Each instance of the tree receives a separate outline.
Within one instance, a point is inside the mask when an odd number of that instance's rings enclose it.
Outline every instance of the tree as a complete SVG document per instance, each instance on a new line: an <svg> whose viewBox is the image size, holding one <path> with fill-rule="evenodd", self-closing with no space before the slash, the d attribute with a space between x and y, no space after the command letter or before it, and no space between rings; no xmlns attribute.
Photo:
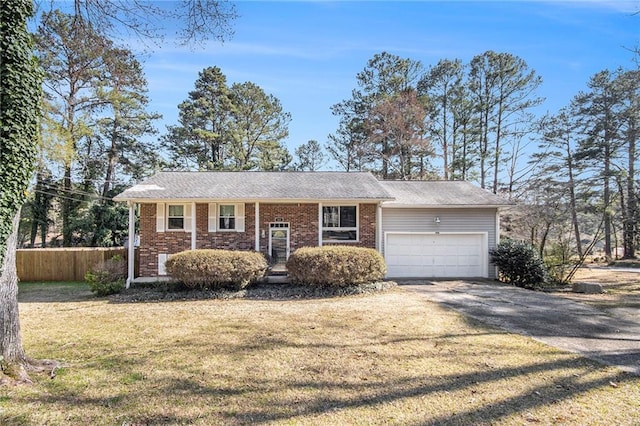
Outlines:
<svg viewBox="0 0 640 426"><path fill-rule="evenodd" d="M214 170L281 170L292 160L289 154L281 141L287 137L290 114L284 111L279 100L272 95L268 95L258 86L253 83L233 84L229 89L224 75L218 67L209 67L200 72L195 84L195 90L191 91L188 98L178 106L180 125L168 127L169 133L162 139L168 150L174 167L185 169Z"/></svg>
<svg viewBox="0 0 640 426"><path fill-rule="evenodd" d="M572 227L576 250L579 257L583 256L580 227L578 216L577 188L580 169L575 159L576 142L575 123L571 121L570 111L563 109L557 115L540 120L542 140L539 146L539 152L532 155L532 162L537 170L534 174L533 187L546 187L553 182L563 192L562 196L568 199ZM547 185L542 184L547 181Z"/></svg>
<svg viewBox="0 0 640 426"><path fill-rule="evenodd" d="M527 111L541 103L542 99L535 96L535 92L542 82L541 78L519 57L506 53L499 53L488 51L473 58L470 64L469 86L479 118L480 138L479 143L480 183L482 188L486 188L491 174L493 178L491 188L494 193L498 191L500 167L505 149L505 141L516 134L517 126L530 120Z"/></svg>
<svg viewBox="0 0 640 426"><path fill-rule="evenodd" d="M179 40L181 44L200 44L209 39L224 41L233 35L232 23L238 16L234 4L226 0L185 0L167 8L158 6L153 2L122 0L73 0L73 15L79 20L86 23L92 23L94 28L99 28L103 35L112 36L128 34L135 34L144 42L155 41L158 46L164 35L162 27L157 25L158 22L170 22L177 23Z"/></svg>
<svg viewBox="0 0 640 426"><path fill-rule="evenodd" d="M262 170L271 170L282 169L291 161L287 148L282 145L282 141L288 136L288 125L291 120L290 114L284 111L280 101L272 95L267 95L260 87L253 83L247 82L240 84L236 83L231 86L230 93L232 106L229 133L232 141L230 149L228 163L231 168L239 170L254 170L258 168Z"/></svg>
<svg viewBox="0 0 640 426"><path fill-rule="evenodd" d="M443 176L446 181L453 178L452 168L458 147L457 142L461 123L456 113L456 104L463 102L461 95L463 89L462 84L464 76L464 67L460 59L454 60L440 60L435 67L429 67L428 71L421 79L418 84L418 92L428 97L429 101L429 116L430 132L434 139L440 145L443 162Z"/></svg>
<svg viewBox="0 0 640 426"><path fill-rule="evenodd" d="M328 140L325 147L329 153L340 165L346 171L363 171L372 169L376 158L376 153L375 148L368 138L364 129L364 117L362 112L360 111L361 107L357 101L350 99L334 105L331 107L332 115L340 117L339 126L336 132L328 136Z"/></svg>
<svg viewBox="0 0 640 426"><path fill-rule="evenodd" d="M36 363L27 358L21 343L17 296L17 278L15 264L15 246L21 207L24 202L27 186L32 174L37 151L36 147L38 124L42 94L41 83L42 79L37 61L33 54L33 45L27 30L26 22L33 14L33 3L28 0L5 0L0 11L0 119L0 180L3 184L0 193L0 333L0 353L2 357L2 374L10 373L24 381L28 381L27 369ZM139 13L138 1L133 7L128 1L75 0L77 14L87 13L87 21L105 18L100 28L113 29L119 24L130 23L133 29L141 27L127 18L127 11L144 20L149 19L149 15ZM224 36L226 26L236 15L217 15L219 2L211 0L191 0L182 3L195 14L187 16L188 31L185 35L186 40L191 40L190 35L207 34ZM119 8L104 9L109 5L119 5ZM99 10L107 10L103 15Z"/></svg>
<svg viewBox="0 0 640 426"><path fill-rule="evenodd" d="M0 9L0 111L0 179L2 186L0 193L0 364L0 381L6 373L24 381L28 381L27 369L31 366L22 346L17 298L17 278L15 260L16 241L21 207L25 200L26 191L33 173L37 149L37 138L40 109L42 75L36 59L33 54L33 42L27 30L26 21L33 13L33 6L30 0L6 0Z"/></svg>
<svg viewBox="0 0 640 426"><path fill-rule="evenodd" d="M621 200L626 200L625 204L621 206L623 215L623 242L625 259L634 259L638 235L638 195L636 189L636 170L637 152L636 145L640 136L640 70L622 72L616 79L622 95L623 108L622 113L622 133L626 146L626 170L623 168L625 182L621 191Z"/></svg>
<svg viewBox="0 0 640 426"><path fill-rule="evenodd" d="M604 252L608 260L612 257L612 226L613 213L612 180L614 173L613 163L619 154L619 150L623 143L620 136L621 120L619 87L614 84L612 72L605 70L593 75L588 84L590 91L578 94L574 99L573 106L580 121L582 138L577 157L591 165L601 183L602 193L602 206L604 238Z"/></svg>
<svg viewBox="0 0 640 426"><path fill-rule="evenodd" d="M63 246L72 246L74 230L73 220L81 203L86 199L86 195L78 191L74 184L74 173L78 167L84 170L85 180L94 178L87 174L94 169L91 165L96 159L95 152L91 152L95 142L93 132L93 116L102 110L107 102L103 92L96 89L106 82L108 51L113 48L110 41L96 32L91 25L86 25L72 16L55 11L44 15L36 37L38 57L45 72L44 84L47 103L47 117L43 131L56 145L56 157L63 164L64 173L60 190L60 199L62 222Z"/></svg>
<svg viewBox="0 0 640 426"><path fill-rule="evenodd" d="M49 171L44 167L36 172L36 183L34 189L34 198L30 206L31 212L31 222L30 243L31 247L35 247L35 242L38 232L40 232L41 238L41 247L46 247L46 243L50 221L49 217L49 213L55 193L55 186Z"/></svg>
<svg viewBox="0 0 640 426"><path fill-rule="evenodd" d="M394 178L404 180L420 177L424 178L426 174L426 159L432 155L429 141L425 138L426 126L425 122L426 114L424 107L418 100L415 90L410 89L385 98L374 106L368 115L365 126L368 137L373 142L381 145L382 158L387 167L383 172L383 178Z"/></svg>
<svg viewBox="0 0 640 426"><path fill-rule="evenodd" d="M320 144L315 140L309 140L308 142L301 145L295 149L295 154L298 159L294 166L294 170L305 171L316 171L321 169L325 165L327 160Z"/></svg>
<svg viewBox="0 0 640 426"><path fill-rule="evenodd" d="M89 212L96 194L103 206L106 202L106 196L117 177L115 168L119 165L128 176L138 177L146 170L153 169L158 157L153 147L142 141L144 135L155 131L151 122L159 116L145 111L148 103L146 82L140 64L128 49L114 46L112 41L95 31L92 26L58 11L44 15L38 31L37 43L39 56L46 73L45 90L47 97L47 117L43 131L46 140L55 147L51 159L62 164L64 173L59 193L62 221L63 246L80 244L97 245L96 235L103 232L87 221L82 212ZM99 223L103 223L99 215L94 219Z"/></svg>
<svg viewBox="0 0 640 426"><path fill-rule="evenodd" d="M98 152L101 158L107 157L100 166L103 170L104 180L100 193L102 204L106 202L109 192L113 189L118 165L127 176L138 179L152 171L159 160L156 147L144 140L143 136L156 134L156 130L153 125L154 120L161 118L160 114L147 112L147 108L149 101L147 83L140 63L128 49L114 48L105 53L109 55L106 65L107 74L103 77L106 83L99 86L97 90L106 103L102 115L97 122L98 127L97 140L100 144Z"/></svg>
<svg viewBox="0 0 640 426"><path fill-rule="evenodd" d="M181 169L220 170L224 168L225 151L230 138L228 133L230 116L233 110L233 105L230 93L226 83L226 77L218 67L209 67L200 72L195 83L195 89L189 93L188 98L179 105L179 126L168 126L168 133L163 139L165 145L170 153L172 164Z"/></svg>
<svg viewBox="0 0 640 426"><path fill-rule="evenodd" d="M343 145L348 142L351 153L361 152L360 158L373 161L365 163L364 167L374 170L384 179L391 175L391 161L399 161L393 157L399 155L402 151L393 146L392 133L386 132L384 137L377 135L375 152L371 152L371 125L375 120L374 116L380 116L381 109L389 109L394 97L396 103L405 94L415 90L422 71L422 66L420 62L390 54L386 52L381 52L369 60L364 70L357 74L356 78L359 89L352 92L352 98L341 102L332 106L332 112L340 118L340 133L334 137L330 137L330 142L336 142ZM339 145L332 150L339 153Z"/></svg>

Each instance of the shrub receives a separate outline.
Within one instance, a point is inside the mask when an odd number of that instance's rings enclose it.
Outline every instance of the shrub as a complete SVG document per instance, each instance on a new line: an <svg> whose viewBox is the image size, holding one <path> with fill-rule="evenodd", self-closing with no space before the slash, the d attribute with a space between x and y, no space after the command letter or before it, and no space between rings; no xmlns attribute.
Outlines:
<svg viewBox="0 0 640 426"><path fill-rule="evenodd" d="M344 246L325 246L323 247L306 247L296 250L290 257L286 265L289 274L293 281L310 285L342 287L357 284L373 282L381 280L386 275L386 265L382 256L375 249Z"/></svg>
<svg viewBox="0 0 640 426"><path fill-rule="evenodd" d="M503 240L496 248L491 250L490 253L492 262L498 267L501 279L518 287L529 288L535 288L544 286L548 276L546 268L542 260L533 246L526 243L512 240Z"/></svg>
<svg viewBox="0 0 640 426"><path fill-rule="evenodd" d="M107 296L113 294L119 293L125 288L126 266L124 259L120 256L115 256L110 259L101 262L94 267L85 274L85 281L89 286L91 291L98 296Z"/></svg>
<svg viewBox="0 0 640 426"><path fill-rule="evenodd" d="M182 282L187 288L206 288L210 289L229 288L238 290L243 288L263 277L268 267L265 257L261 253L255 252L208 249L206 250L195 250L185 251L172 255L165 263L167 273L176 280Z"/></svg>

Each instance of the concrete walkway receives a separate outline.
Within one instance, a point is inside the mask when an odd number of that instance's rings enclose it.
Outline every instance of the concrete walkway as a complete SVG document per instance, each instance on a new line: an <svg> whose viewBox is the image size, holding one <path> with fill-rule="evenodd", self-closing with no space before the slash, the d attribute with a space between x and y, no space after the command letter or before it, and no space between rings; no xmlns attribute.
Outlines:
<svg viewBox="0 0 640 426"><path fill-rule="evenodd" d="M508 331L530 336L535 339L561 349L581 354L586 357L640 375L640 323L627 318L607 316L604 312L590 306L548 293L527 290L492 282L448 281L414 282L398 282L402 287L493 326L499 327Z"/></svg>

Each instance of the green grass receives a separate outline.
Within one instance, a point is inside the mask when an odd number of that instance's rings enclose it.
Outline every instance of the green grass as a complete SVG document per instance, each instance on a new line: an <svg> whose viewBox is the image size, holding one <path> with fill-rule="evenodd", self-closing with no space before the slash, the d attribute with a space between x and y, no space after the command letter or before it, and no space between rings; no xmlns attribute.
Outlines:
<svg viewBox="0 0 640 426"><path fill-rule="evenodd" d="M48 375L34 375L35 385L0 388L0 424L12 425L233 424L282 424L286 425L349 424L393 424L404 425L447 424L496 424L631 425L640 423L640 379L523 337L487 327L399 288L382 294L328 299L275 301L261 300L218 300L125 304L92 297L83 285L69 283L52 285L21 284L21 316L24 345L30 357L56 359L64 364L52 380Z"/></svg>
<svg viewBox="0 0 640 426"><path fill-rule="evenodd" d="M79 301L94 298L88 285L84 282L20 282L18 296L19 302L58 302Z"/></svg>

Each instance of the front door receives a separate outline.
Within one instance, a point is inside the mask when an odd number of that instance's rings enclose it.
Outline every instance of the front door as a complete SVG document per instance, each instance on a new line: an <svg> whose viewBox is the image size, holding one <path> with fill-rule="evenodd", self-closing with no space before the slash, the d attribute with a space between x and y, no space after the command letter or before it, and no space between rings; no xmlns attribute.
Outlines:
<svg viewBox="0 0 640 426"><path fill-rule="evenodd" d="M270 223L269 246L269 253L271 257L271 262L275 265L284 265L289 257L290 244L289 237L289 224L282 222Z"/></svg>

